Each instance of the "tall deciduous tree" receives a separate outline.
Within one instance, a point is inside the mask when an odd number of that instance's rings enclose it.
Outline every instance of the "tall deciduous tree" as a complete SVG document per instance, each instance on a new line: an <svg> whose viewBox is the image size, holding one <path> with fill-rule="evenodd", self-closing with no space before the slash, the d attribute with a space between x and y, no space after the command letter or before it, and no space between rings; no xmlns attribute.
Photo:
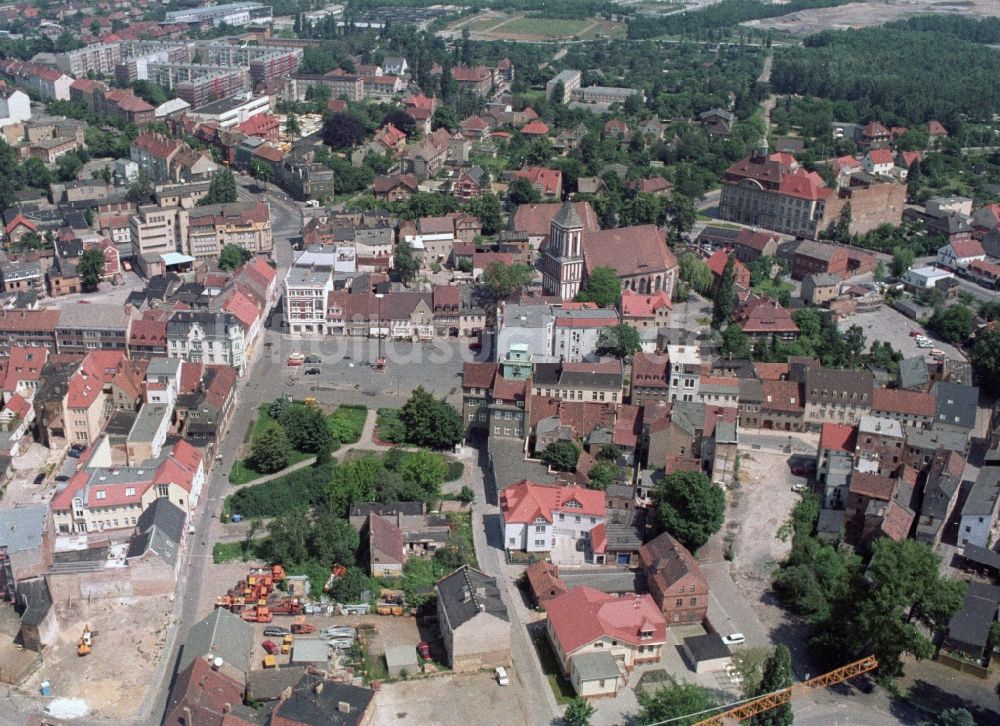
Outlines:
<svg viewBox="0 0 1000 726"><path fill-rule="evenodd" d="M338 516L333 512L325 512L318 516L311 529L309 536L309 545L311 554L322 562L334 564L353 564L359 544L359 533L348 521Z"/></svg>
<svg viewBox="0 0 1000 726"><path fill-rule="evenodd" d="M785 645L779 644L765 662L761 682L757 690L756 696L763 696L791 686L793 682L793 677L790 651ZM791 726L794 720L791 704L785 703L753 717L750 723L754 726Z"/></svg>
<svg viewBox="0 0 1000 726"><path fill-rule="evenodd" d="M936 310L928 322L927 327L944 341L952 343L959 343L967 339L971 335L973 324L973 311L965 305L956 304L946 308Z"/></svg>
<svg viewBox="0 0 1000 726"><path fill-rule="evenodd" d="M393 269L403 284L407 285L415 279L416 275L420 268L420 263L415 254L412 246L408 241L404 240L396 244L393 256Z"/></svg>
<svg viewBox="0 0 1000 726"><path fill-rule="evenodd" d="M519 288L527 286L531 282L533 275L532 269L526 265L520 264L513 264L509 265L496 261L489 263L481 276L480 283L484 291L492 301L497 301L505 299Z"/></svg>
<svg viewBox="0 0 1000 726"><path fill-rule="evenodd" d="M687 233L692 229L697 218L697 213L692 198L678 192L673 193L667 206L667 210L669 217L669 228L672 240L676 242L680 240L682 235Z"/></svg>
<svg viewBox="0 0 1000 726"><path fill-rule="evenodd" d="M234 244L227 244L222 249L219 256L219 268L226 271L231 271L237 269L252 257L252 253L244 248Z"/></svg>
<svg viewBox="0 0 1000 726"><path fill-rule="evenodd" d="M725 511L725 496L721 488L711 483L704 473L680 471L666 477L654 495L656 522L690 550L695 551L705 543L722 525Z"/></svg>
<svg viewBox="0 0 1000 726"><path fill-rule="evenodd" d="M641 340L635 328L626 323L621 323L614 326L605 327L598 336L597 350L600 354L613 356L621 360L628 358L641 349Z"/></svg>
<svg viewBox="0 0 1000 726"><path fill-rule="evenodd" d="M99 248L90 248L83 252L77 264L77 271L80 277L82 287L87 290L94 290L98 285L105 269L105 262L103 254Z"/></svg>
<svg viewBox="0 0 1000 726"><path fill-rule="evenodd" d="M994 394L1000 393L1000 327L986 327L977 334L975 346L972 352L971 359L980 386Z"/></svg>
<svg viewBox="0 0 1000 726"><path fill-rule="evenodd" d="M915 259L915 254L910 248L900 247L893 251L892 261L890 269L893 276L900 277L905 274L914 263Z"/></svg>
<svg viewBox="0 0 1000 726"><path fill-rule="evenodd" d="M493 235L499 232L502 225L500 201L496 195L491 193L487 193L471 198L465 205L465 211L477 217L482 225L482 231L484 235Z"/></svg>
<svg viewBox="0 0 1000 726"><path fill-rule="evenodd" d="M595 707L581 697L571 699L562 717L562 721L565 726L589 726L591 718L596 711Z"/></svg>
<svg viewBox="0 0 1000 726"><path fill-rule="evenodd" d="M577 300L581 302L591 302L603 308L616 307L621 300L621 284L615 270L608 267L596 267L591 272L577 296Z"/></svg>
<svg viewBox="0 0 1000 726"><path fill-rule="evenodd" d="M323 141L329 146L336 149L350 149L362 141L367 134L367 128L364 122L355 116L345 112L339 112L333 114L326 119L323 125L322 132Z"/></svg>
<svg viewBox="0 0 1000 726"><path fill-rule="evenodd" d="M735 261L735 256L730 256L724 268L722 276L716 289L713 304L712 327L718 329L731 321L734 307Z"/></svg>
<svg viewBox="0 0 1000 726"><path fill-rule="evenodd" d="M569 441L558 441L550 444L543 450L539 456L540 459L557 471L567 472L575 470L580 453L580 451L575 444Z"/></svg>
<svg viewBox="0 0 1000 726"><path fill-rule="evenodd" d="M213 204L225 204L237 202L238 197L235 179L231 170L227 167L223 167L216 173L211 182L208 192L198 203L201 206Z"/></svg>
<svg viewBox="0 0 1000 726"><path fill-rule="evenodd" d="M301 404L293 404L284 410L280 415L279 422L284 429L289 441L294 448L299 451L315 453L332 443L333 438L325 418L320 410Z"/></svg>
<svg viewBox="0 0 1000 726"><path fill-rule="evenodd" d="M461 441L463 433L463 423L460 415L453 407L443 400L438 400L421 386L418 386L400 412L400 418L407 427L407 442L433 449L442 449L449 448Z"/></svg>
<svg viewBox="0 0 1000 726"><path fill-rule="evenodd" d="M688 683L681 683L663 686L651 695L645 692L639 694L640 710L636 720L638 725L657 724L669 721L671 726L692 726L705 718L703 713L717 705L709 690L697 685Z"/></svg>
<svg viewBox="0 0 1000 726"><path fill-rule="evenodd" d="M252 440L249 462L256 471L265 474L276 472L288 466L291 457L292 447L284 430L280 425L271 422Z"/></svg>
<svg viewBox="0 0 1000 726"><path fill-rule="evenodd" d="M527 178L523 177L517 177L510 185L508 192L508 200L511 204L518 205L538 202L541 198L539 193Z"/></svg>

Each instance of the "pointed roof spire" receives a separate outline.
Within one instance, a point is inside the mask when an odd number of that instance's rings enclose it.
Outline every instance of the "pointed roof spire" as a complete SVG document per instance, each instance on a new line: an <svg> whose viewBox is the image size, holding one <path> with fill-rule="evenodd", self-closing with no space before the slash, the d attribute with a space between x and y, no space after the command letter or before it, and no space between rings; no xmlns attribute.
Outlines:
<svg viewBox="0 0 1000 726"><path fill-rule="evenodd" d="M583 228L583 224L575 208L571 202L565 201L551 222L563 229Z"/></svg>

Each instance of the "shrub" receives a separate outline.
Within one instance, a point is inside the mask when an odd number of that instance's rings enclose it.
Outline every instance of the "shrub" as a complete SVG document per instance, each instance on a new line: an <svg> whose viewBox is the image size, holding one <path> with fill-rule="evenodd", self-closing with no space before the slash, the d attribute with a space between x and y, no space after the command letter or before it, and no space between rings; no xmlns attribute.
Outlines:
<svg viewBox="0 0 1000 726"><path fill-rule="evenodd" d="M302 510L323 500L334 469L333 465L318 467L308 467L267 482L242 489L227 498L228 511L241 514L246 518L263 517L275 517L289 511Z"/></svg>
<svg viewBox="0 0 1000 726"><path fill-rule="evenodd" d="M367 417L367 407L355 405L341 405L338 409L327 417L327 423L334 438L339 442L349 444L358 442L361 437Z"/></svg>
<svg viewBox="0 0 1000 726"><path fill-rule="evenodd" d="M464 464L459 461L449 461L447 465L447 469L445 477L445 481L448 482L455 481L461 478L464 472Z"/></svg>
<svg viewBox="0 0 1000 726"><path fill-rule="evenodd" d="M377 426L378 432L378 437L382 440L389 443L405 443L407 431L406 426L400 418L398 409L380 408L378 412Z"/></svg>

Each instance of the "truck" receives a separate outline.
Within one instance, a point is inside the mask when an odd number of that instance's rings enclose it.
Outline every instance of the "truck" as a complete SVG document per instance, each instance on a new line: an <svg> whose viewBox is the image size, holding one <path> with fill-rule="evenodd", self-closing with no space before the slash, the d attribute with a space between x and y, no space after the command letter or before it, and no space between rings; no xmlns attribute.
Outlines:
<svg viewBox="0 0 1000 726"><path fill-rule="evenodd" d="M316 630L316 626L309 623L300 623L296 622L291 625L291 634L300 635L314 633Z"/></svg>

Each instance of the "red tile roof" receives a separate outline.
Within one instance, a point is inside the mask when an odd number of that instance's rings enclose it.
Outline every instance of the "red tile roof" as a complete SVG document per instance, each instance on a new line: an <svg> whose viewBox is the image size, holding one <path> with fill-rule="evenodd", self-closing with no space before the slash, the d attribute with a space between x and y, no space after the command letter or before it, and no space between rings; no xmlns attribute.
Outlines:
<svg viewBox="0 0 1000 726"><path fill-rule="evenodd" d="M622 447L631 448L635 447L642 429L642 418L643 410L641 406L628 404L621 404L618 408L617 415L613 431L613 444Z"/></svg>
<svg viewBox="0 0 1000 726"><path fill-rule="evenodd" d="M467 387L485 389L491 389L493 385L493 381L497 374L498 366L496 363L485 363L465 362L463 366L463 374L462 383L463 387Z"/></svg>
<svg viewBox="0 0 1000 726"><path fill-rule="evenodd" d="M857 428L853 425L849 425L832 423L825 423L822 425L819 446L819 450L832 450L853 453L855 448Z"/></svg>
<svg viewBox="0 0 1000 726"><path fill-rule="evenodd" d="M892 499L886 507L883 513L882 532L888 537L898 542L906 538L911 530L915 516L915 513L907 508L902 506Z"/></svg>
<svg viewBox="0 0 1000 726"><path fill-rule="evenodd" d="M536 119L531 121L521 128L521 132L523 135L534 136L543 136L548 134L550 130L549 126L540 120Z"/></svg>
<svg viewBox="0 0 1000 726"><path fill-rule="evenodd" d="M623 291L621 301L622 316L626 318L633 317L639 318L644 317L653 317L660 308L666 307L668 310L672 308L672 304L666 292L662 290L651 295L641 294L630 291Z"/></svg>
<svg viewBox="0 0 1000 726"><path fill-rule="evenodd" d="M513 179L526 178L534 186L540 187L542 194L550 196L556 195L561 188L562 182L562 172L559 170L535 166L537 167L528 167L513 172Z"/></svg>
<svg viewBox="0 0 1000 726"><path fill-rule="evenodd" d="M858 471L853 471L849 489L851 494L855 494L877 500L888 501L892 498L895 486L895 480L875 473L869 473Z"/></svg>
<svg viewBox="0 0 1000 726"><path fill-rule="evenodd" d="M129 346L166 346L166 336L167 324L166 320L154 320L141 319L132 321L129 333Z"/></svg>
<svg viewBox="0 0 1000 726"><path fill-rule="evenodd" d="M88 353L81 364L80 368L69 380L67 388L67 406L72 409L80 409L87 408L97 400L102 394L103 386L110 383L118 372L120 366L125 359L125 354L121 351L99 350Z"/></svg>
<svg viewBox="0 0 1000 726"><path fill-rule="evenodd" d="M545 607L551 629L559 643L561 651L568 656L587 645L602 638L623 641L635 646L664 644L666 640L666 622L660 609L649 594L617 596L601 592L588 586L581 586L546 602ZM644 638L642 633L650 633Z"/></svg>
<svg viewBox="0 0 1000 726"><path fill-rule="evenodd" d="M667 355L649 354L641 351L634 354L632 369L632 386L666 388L669 384L670 363Z"/></svg>
<svg viewBox="0 0 1000 726"><path fill-rule="evenodd" d="M976 239L966 239L953 241L949 243L957 259L964 259L979 256L985 256L985 251L980 241Z"/></svg>
<svg viewBox="0 0 1000 726"><path fill-rule="evenodd" d="M233 314L243 325L248 330L257 321L258 317L261 313L259 306L248 296L236 290L223 305L222 309Z"/></svg>
<svg viewBox="0 0 1000 726"><path fill-rule="evenodd" d="M932 120L928 122L928 134L931 136L948 136L948 132L940 122L936 120Z"/></svg>
<svg viewBox="0 0 1000 726"><path fill-rule="evenodd" d="M542 519L549 523L553 523L553 513L558 512L588 516L605 517L605 496L604 491L547 484L539 484L526 480L522 480L503 489L500 493L500 506L504 521L508 524L513 523L530 524L537 520Z"/></svg>
<svg viewBox="0 0 1000 726"><path fill-rule="evenodd" d="M762 384L763 396L762 409L771 411L798 412L804 410L803 402L799 383L794 381L772 381L764 380Z"/></svg>
<svg viewBox="0 0 1000 726"><path fill-rule="evenodd" d="M512 229L535 236L549 236L552 221L563 205L557 201L553 203L539 203L519 205L512 218ZM588 202L574 202L573 207L583 224L585 231L596 231L601 228L596 214Z"/></svg>
<svg viewBox="0 0 1000 726"><path fill-rule="evenodd" d="M804 169L800 168L794 172L783 175L779 185L779 190L781 194L811 201L824 200L833 194L833 190L823 185L822 179L811 174Z"/></svg>
<svg viewBox="0 0 1000 726"><path fill-rule="evenodd" d="M871 164L875 165L894 164L894 158L891 150L886 148L874 149L868 152L868 158Z"/></svg>
<svg viewBox="0 0 1000 726"><path fill-rule="evenodd" d="M543 604L547 601L568 591L566 585L559 577L558 567L548 562L541 561L530 564L525 573L532 591L539 604Z"/></svg>
<svg viewBox="0 0 1000 726"><path fill-rule="evenodd" d="M644 274L654 275L677 268L677 259L667 246L665 233L654 225L640 225L592 232L584 232L582 240L585 262L588 274L598 267L609 267L615 270L620 277Z"/></svg>
<svg viewBox="0 0 1000 726"><path fill-rule="evenodd" d="M767 334L798 333L798 327L793 320L790 313L776 301L766 296L763 296L748 303L740 309L735 317L735 321L744 332L750 334Z"/></svg>
<svg viewBox="0 0 1000 726"><path fill-rule="evenodd" d="M19 226L24 226L33 231L37 231L37 225L33 222L18 212L11 221L11 222L6 225L5 230L8 235Z"/></svg>
<svg viewBox="0 0 1000 726"><path fill-rule="evenodd" d="M936 400L933 394L925 392L894 389L877 388L873 391L872 400L872 412L885 412L923 416L933 418L936 411Z"/></svg>
<svg viewBox="0 0 1000 726"><path fill-rule="evenodd" d="M789 367L788 363L775 363L759 362L754 364L754 370L758 378L762 380L781 380L786 379L789 371Z"/></svg>

